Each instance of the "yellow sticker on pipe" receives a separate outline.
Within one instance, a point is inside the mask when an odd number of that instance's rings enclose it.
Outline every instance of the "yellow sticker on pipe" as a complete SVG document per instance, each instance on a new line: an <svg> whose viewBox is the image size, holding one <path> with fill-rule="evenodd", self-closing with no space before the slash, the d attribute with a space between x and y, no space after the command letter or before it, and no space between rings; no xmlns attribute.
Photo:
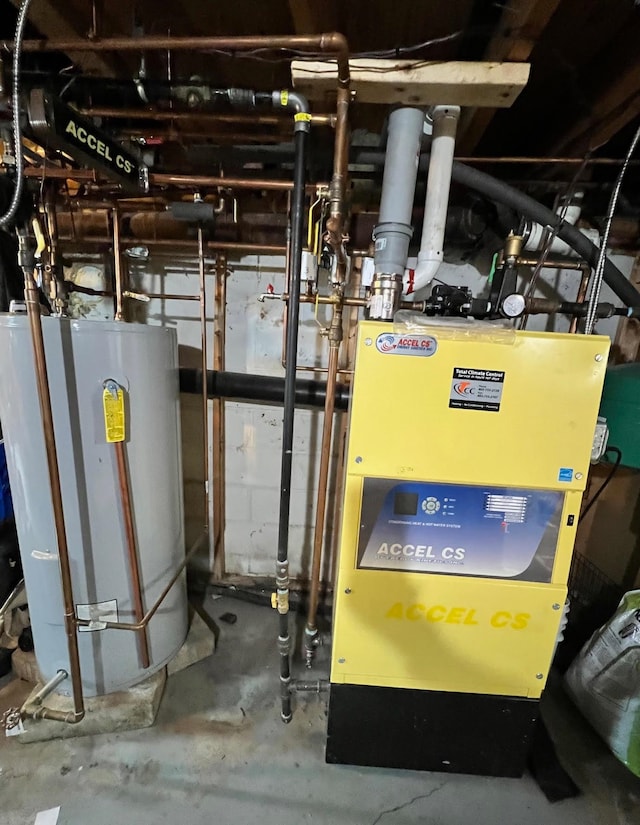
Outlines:
<svg viewBox="0 0 640 825"><path fill-rule="evenodd" d="M126 436L125 427L125 417L124 394L122 388L118 387L117 392L113 392L109 389L105 389L103 393L103 404L105 427L105 435L107 443L115 443L124 441Z"/></svg>
<svg viewBox="0 0 640 825"><path fill-rule="evenodd" d="M281 106L286 107L288 104L289 94L288 90L282 90L280 94L280 100Z"/></svg>

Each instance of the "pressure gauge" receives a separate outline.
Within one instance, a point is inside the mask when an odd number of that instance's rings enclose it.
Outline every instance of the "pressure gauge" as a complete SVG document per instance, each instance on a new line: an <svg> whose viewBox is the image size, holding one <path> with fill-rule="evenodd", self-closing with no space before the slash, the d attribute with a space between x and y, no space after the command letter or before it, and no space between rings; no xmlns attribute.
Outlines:
<svg viewBox="0 0 640 825"><path fill-rule="evenodd" d="M526 304L525 298L522 294L514 293L505 297L502 303L501 311L504 316L508 318L517 318L524 312Z"/></svg>

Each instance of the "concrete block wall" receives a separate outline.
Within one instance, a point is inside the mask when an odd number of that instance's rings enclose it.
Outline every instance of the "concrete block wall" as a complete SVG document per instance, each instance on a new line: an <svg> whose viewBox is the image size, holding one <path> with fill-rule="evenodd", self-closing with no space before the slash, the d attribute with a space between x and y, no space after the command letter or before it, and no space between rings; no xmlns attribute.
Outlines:
<svg viewBox="0 0 640 825"><path fill-rule="evenodd" d="M229 573L268 576L274 575L278 525L282 419L282 407L225 402L226 435L226 568ZM226 370L283 377L282 354L283 305L281 301L257 301L259 294L272 290L280 294L284 288L284 256L252 256L229 261L226 343ZM295 425L290 538L291 576L306 577L311 549L322 420L320 411L298 410ZM195 540L203 524L203 466L201 448L202 419L200 397L183 397L182 407L187 542ZM178 258L152 257L146 263L130 263L130 277L135 290L176 294L198 295L199 281L193 262L182 262ZM141 306L147 322L176 325L182 365L200 367L201 340L198 303L155 300ZM313 306L302 306L298 356L299 364L322 366L326 360L326 342L318 337L319 322L326 318L324 307L316 319ZM207 276L208 318L213 318L214 278ZM208 366L212 368L213 323L207 324ZM315 377L310 373L301 377Z"/></svg>
<svg viewBox="0 0 640 825"><path fill-rule="evenodd" d="M281 448L282 407L226 402L226 569L231 574L273 576L277 541ZM226 370L283 377L282 350L283 304L279 301L257 301L260 293L284 291L284 258L280 256L249 256L229 261L227 321ZM299 410L296 417L293 471L290 542L291 576L306 578L311 551L322 418L320 411ZM202 408L199 396L182 396L182 416L185 510L188 546L198 537L206 520L203 504ZM143 322L176 326L182 366L201 367L201 338L198 301L164 301L156 299L146 304L129 304ZM193 260L182 259L179 255L151 257L147 262L128 262L132 288L144 291L198 296L199 278ZM326 308L302 304L298 354L298 364L319 367L326 363L326 342L318 335L319 324L327 320ZM444 263L437 276L447 283L469 285L477 295L486 288L486 276L469 264L458 266ZM573 299L578 282L574 272L565 277L545 269L540 278L536 294L549 297L555 293ZM99 319L110 315L110 301L79 298L76 309L77 316ZM533 315L527 328L563 332L568 329L568 319ZM70 274L79 281L100 289L98 262L83 274L77 267ZM213 318L214 278L207 276L208 318ZM614 336L618 318L598 323L598 332ZM613 261L628 275L634 259L615 255ZM207 323L208 367L212 367L213 323ZM605 285L601 300L615 300ZM200 561L210 568L212 555ZM301 373L301 377L314 378L314 373ZM211 409L207 428L211 433Z"/></svg>

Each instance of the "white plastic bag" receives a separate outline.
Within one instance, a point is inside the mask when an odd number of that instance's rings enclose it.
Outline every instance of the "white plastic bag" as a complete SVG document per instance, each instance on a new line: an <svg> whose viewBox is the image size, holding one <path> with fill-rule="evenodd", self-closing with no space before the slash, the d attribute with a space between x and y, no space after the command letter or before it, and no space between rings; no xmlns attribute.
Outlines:
<svg viewBox="0 0 640 825"><path fill-rule="evenodd" d="M636 775L640 777L640 590L625 593L614 615L603 627L596 631L577 656L565 676L565 684L569 693L583 714L608 745L613 753Z"/></svg>

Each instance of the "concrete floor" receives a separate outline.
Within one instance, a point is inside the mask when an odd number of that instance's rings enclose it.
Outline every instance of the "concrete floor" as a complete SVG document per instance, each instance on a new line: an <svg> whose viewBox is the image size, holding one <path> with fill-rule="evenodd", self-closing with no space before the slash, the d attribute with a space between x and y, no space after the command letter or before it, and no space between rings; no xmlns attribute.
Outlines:
<svg viewBox="0 0 640 825"><path fill-rule="evenodd" d="M546 708L561 755L584 792L581 797L550 805L531 778L515 780L331 766L324 763L325 703L315 696L300 699L291 725L279 723L275 616L270 609L223 598L207 602L214 619L229 611L239 616L236 625L220 624L219 646L213 657L170 677L156 725L143 731L22 745L13 738L0 740L0 824L5 825L33 825L38 811L61 805L58 825L272 825L328 824L365 825L416 823L423 825L635 825L640 822L640 782L613 758L560 695ZM15 685L0 692L0 712L8 704Z"/></svg>

